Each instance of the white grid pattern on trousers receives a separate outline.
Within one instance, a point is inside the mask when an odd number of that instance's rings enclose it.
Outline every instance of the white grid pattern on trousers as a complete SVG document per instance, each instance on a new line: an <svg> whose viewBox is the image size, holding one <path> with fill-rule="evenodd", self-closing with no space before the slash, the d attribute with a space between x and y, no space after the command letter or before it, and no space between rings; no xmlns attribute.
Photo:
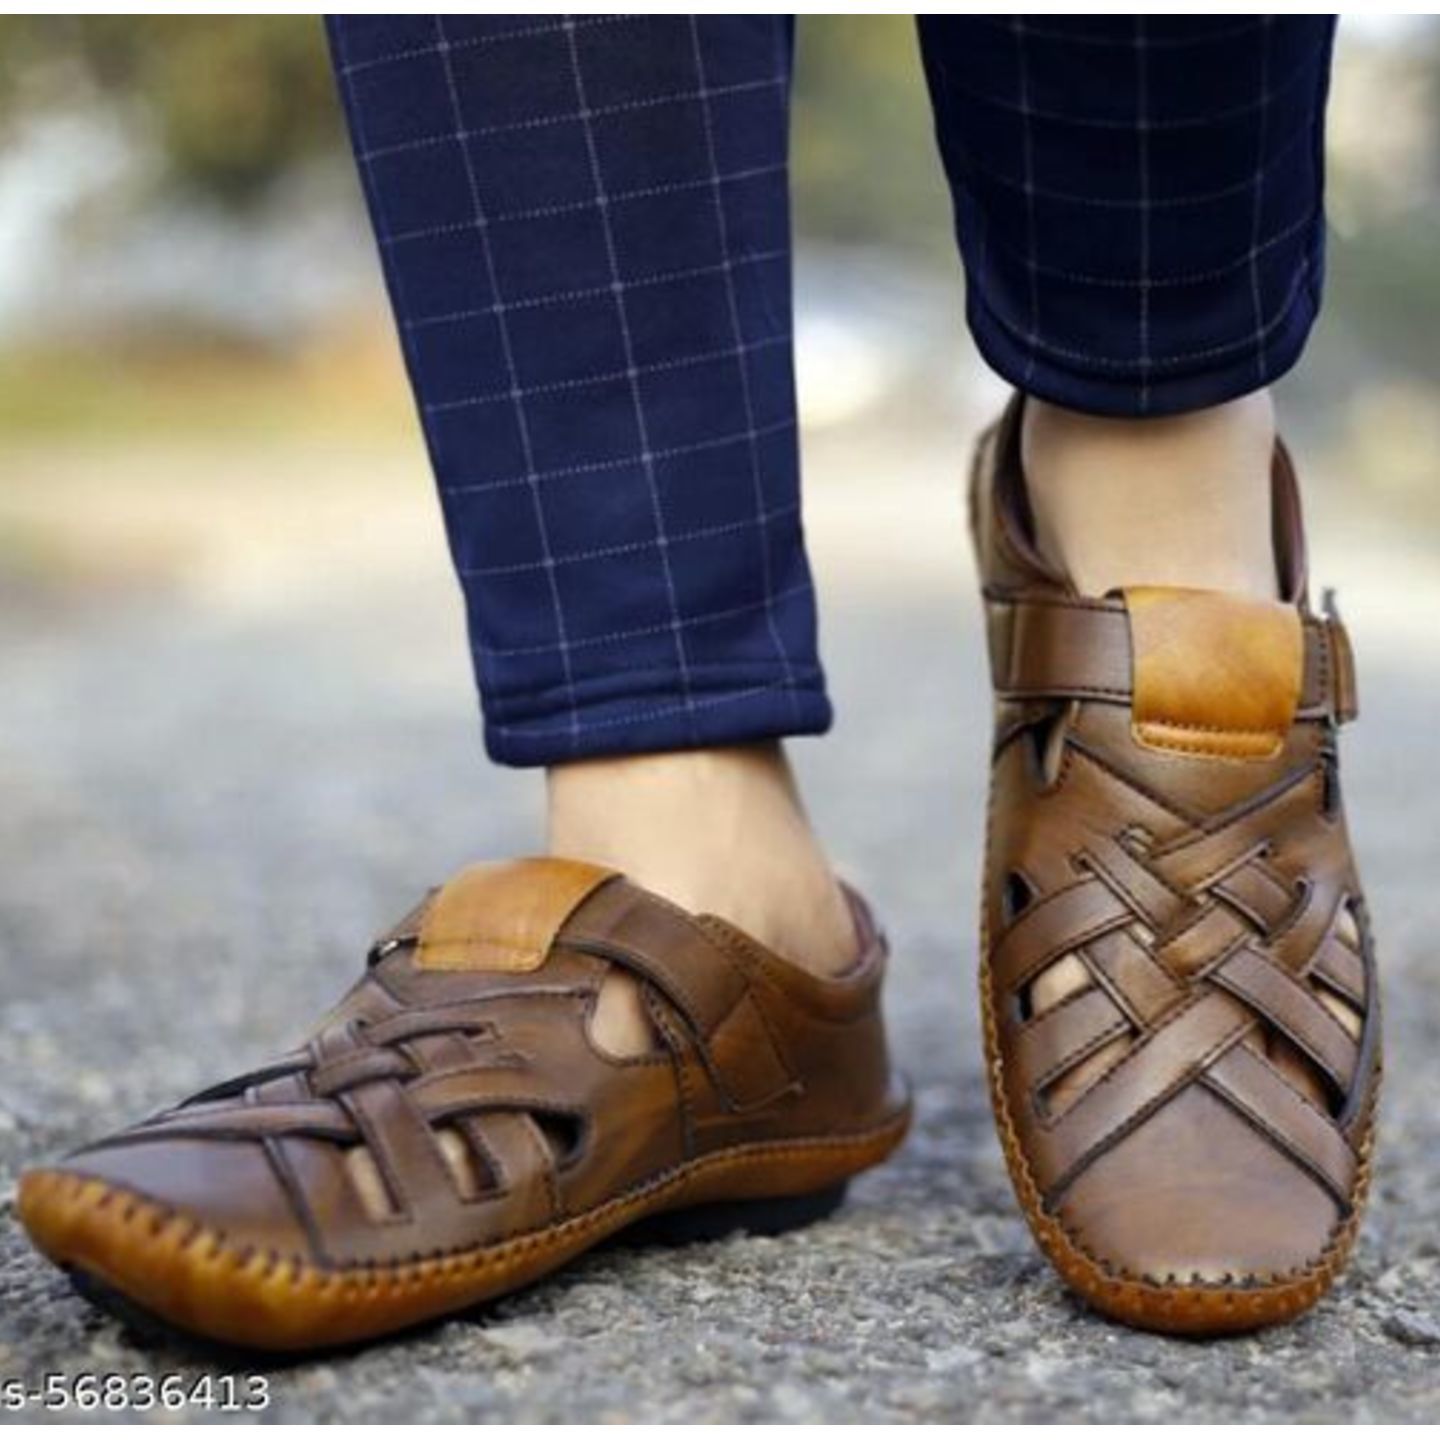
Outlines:
<svg viewBox="0 0 1440 1440"><path fill-rule="evenodd" d="M1319 306L1324 228L1321 179L1324 108L1334 16L1217 17L1158 14L1138 16L921 16L922 45L969 278L969 321L988 360L1016 384L1074 408L1108 414L1173 413L1215 403L1269 382L1296 360Z"/></svg>
<svg viewBox="0 0 1440 1440"><path fill-rule="evenodd" d="M534 477L535 468L525 389L521 384L507 320L507 306L497 298L493 310L501 352L527 477L532 477L528 489L535 516L540 555L539 567L545 572L551 613L555 629L555 647L561 664L565 703L572 735L578 730L578 712L564 607L554 574L555 566L544 509ZM490 290L499 298L501 292L499 273L487 233L488 223L469 149L462 104L456 83L443 16L435 15L436 49L445 78L445 86L454 124L452 141L459 155L471 201L478 244Z"/></svg>
<svg viewBox="0 0 1440 1440"><path fill-rule="evenodd" d="M814 596L801 538L790 353L788 212L784 193L789 36L782 16L743 21L627 16L516 24L513 18L388 17L384 33L358 31L356 16L330 22L352 132L467 601L492 754L529 764L625 745L654 721L676 742L701 743L727 725L803 733L829 723L814 642Z"/></svg>
<svg viewBox="0 0 1440 1440"><path fill-rule="evenodd" d="M492 754L515 763L820 730L828 721L800 518L791 356L786 115L791 32L788 16L329 17L347 112L466 599ZM968 320L986 358L1014 384L1077 409L1128 416L1200 408L1268 382L1295 361L1318 307L1323 260L1320 151L1333 16L920 16L921 40L968 278Z"/></svg>

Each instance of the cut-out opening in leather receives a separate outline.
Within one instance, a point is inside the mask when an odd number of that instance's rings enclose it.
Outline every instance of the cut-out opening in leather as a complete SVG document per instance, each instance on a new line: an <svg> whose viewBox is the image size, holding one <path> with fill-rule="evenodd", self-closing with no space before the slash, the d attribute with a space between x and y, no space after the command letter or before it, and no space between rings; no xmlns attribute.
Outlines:
<svg viewBox="0 0 1440 1440"><path fill-rule="evenodd" d="M1339 1006L1358 1016L1359 1008L1363 1003L1363 995L1357 995L1342 983L1339 978L1318 970L1309 975L1309 982L1319 998L1340 1018ZM1358 1017L1354 1025L1359 1027ZM1351 1034L1358 1033L1353 1028Z"/></svg>
<svg viewBox="0 0 1440 1440"><path fill-rule="evenodd" d="M1313 882L1309 876L1299 876L1291 886L1293 900L1288 909L1266 932L1266 938L1271 939L1289 929L1304 913L1310 903L1314 887Z"/></svg>
<svg viewBox="0 0 1440 1440"><path fill-rule="evenodd" d="M1343 906L1337 918L1336 936L1357 955L1361 955L1363 951L1362 933L1354 902L1350 901Z"/></svg>
<svg viewBox="0 0 1440 1440"><path fill-rule="evenodd" d="M1055 960L1037 975L1027 988L1030 1016L1038 1018L1059 1005L1094 987L1094 980L1088 968L1076 954L1066 954Z"/></svg>
<svg viewBox="0 0 1440 1440"><path fill-rule="evenodd" d="M367 1217L378 1224L397 1218L400 1213L373 1155L365 1145L359 1143L344 1152L343 1163L347 1176Z"/></svg>
<svg viewBox="0 0 1440 1440"><path fill-rule="evenodd" d="M488 1168L480 1161L468 1139L459 1129L450 1126L436 1128L433 1133L459 1195L466 1200L475 1199L490 1187Z"/></svg>
<svg viewBox="0 0 1440 1440"><path fill-rule="evenodd" d="M236 1099L253 1087L262 1085L273 1079L285 1078L296 1073L302 1066L294 1062L286 1061L259 1068L217 1083L189 1096L182 1102L183 1106L207 1104Z"/></svg>
<svg viewBox="0 0 1440 1440"><path fill-rule="evenodd" d="M1344 995L1336 988L1324 983L1323 978L1312 974L1310 981L1312 988L1322 1002L1355 1040L1359 1042L1364 1028L1364 1015L1351 998ZM1365 950L1364 929L1355 899L1349 899L1341 906L1336 918L1333 937L1363 961Z"/></svg>
<svg viewBox="0 0 1440 1440"><path fill-rule="evenodd" d="M358 1144L344 1151L343 1163L347 1176L368 1218L378 1223L394 1220L402 1213L371 1150L365 1144ZM470 1200L478 1198L492 1185L489 1168L460 1129L449 1125L435 1128L433 1134L438 1149L460 1198Z"/></svg>
<svg viewBox="0 0 1440 1440"><path fill-rule="evenodd" d="M1283 1034L1267 1025L1264 1044L1269 1059L1284 1076L1318 1106L1335 1118L1342 1114L1350 1098L1345 1089L1329 1074ZM1351 1038L1358 1043L1363 1033L1364 1017L1352 998L1316 968L1305 977L1311 991ZM1353 901L1347 901L1337 913L1333 934L1336 941L1359 956L1363 949L1363 932ZM1309 892L1309 881L1301 885L1302 900Z"/></svg>
<svg viewBox="0 0 1440 1440"><path fill-rule="evenodd" d="M1047 1121L1056 1121L1080 1099L1104 1070L1117 1058L1129 1042L1127 1037L1121 1036L1092 1043L1069 1054L1057 1070L1037 1088L1034 1096L1036 1108L1040 1116ZM1040 1013L1055 1008L1053 1004L1045 1007ZM1068 998L1072 999L1082 991L1076 990ZM1081 990L1091 989L1094 985L1086 984Z"/></svg>
<svg viewBox="0 0 1440 1440"><path fill-rule="evenodd" d="M1338 755L1333 748L1326 748L1321 756L1322 791L1321 810L1326 819L1333 820L1341 813L1342 803L1338 761Z"/></svg>
<svg viewBox="0 0 1440 1440"><path fill-rule="evenodd" d="M1122 1057L1132 1042L1130 1034L1118 1034L1076 1052L1035 1095L1035 1102L1042 1116L1051 1120L1057 1119L1083 1096L1097 1079ZM1069 953L1052 962L1026 987L1025 1004L1031 1018L1039 1019L1064 1004L1072 1003L1098 986L1089 967L1077 953Z"/></svg>
<svg viewBox="0 0 1440 1440"><path fill-rule="evenodd" d="M553 1155L556 1166L562 1168L577 1159L582 1148L585 1130L584 1122L580 1117L562 1112L533 1112L530 1117Z"/></svg>
<svg viewBox="0 0 1440 1440"><path fill-rule="evenodd" d="M1050 714L1037 718L1027 729L1028 752L1034 779L1041 789L1048 789L1054 785L1059 775L1064 753L1064 744L1072 707L1067 705Z"/></svg>
<svg viewBox="0 0 1440 1440"><path fill-rule="evenodd" d="M603 1054L618 1059L631 1059L652 1053L662 1045L654 1022L647 1010L644 989L633 973L613 965L602 981L588 1024L590 1039Z"/></svg>
<svg viewBox="0 0 1440 1440"><path fill-rule="evenodd" d="M1003 922L1008 926L1035 900L1037 892L1028 879L1021 872L1012 870L1005 877L1001 891L1001 909Z"/></svg>
<svg viewBox="0 0 1440 1440"><path fill-rule="evenodd" d="M1258 1044L1254 1047L1266 1055L1272 1065L1296 1088L1321 1110L1333 1117L1339 1114L1347 1098L1332 1078L1303 1051L1278 1030L1267 1024L1262 1026Z"/></svg>
<svg viewBox="0 0 1440 1440"><path fill-rule="evenodd" d="M1009 927L1038 897L1038 891L1025 875L1017 870L1011 870L1005 875L1000 887L999 899L1002 924ZM1021 1024L1032 1020L1036 1013L1032 991L1033 985L1020 987L1013 995L1013 1004L1016 1018Z"/></svg>
<svg viewBox="0 0 1440 1440"><path fill-rule="evenodd" d="M1021 1024L1030 1021L1070 996L1094 985L1089 971L1076 956L1066 955L1053 961L1027 985L1020 988L1014 997L1016 1015ZM1000 906L1002 921L1008 927L1039 898L1039 891L1020 870L1009 870L1000 886Z"/></svg>
<svg viewBox="0 0 1440 1440"><path fill-rule="evenodd" d="M1096 1065L1097 1056L1093 1053L1082 1057L1040 1086L1035 1095L1035 1106L1040 1117L1049 1122L1057 1121L1075 1104L1080 1100L1098 1075L1110 1063L1110 1057L1104 1054L1120 1042L1110 1041L1102 1048L1103 1064Z"/></svg>
<svg viewBox="0 0 1440 1440"><path fill-rule="evenodd" d="M1029 987L1022 987L1011 996L1015 1019L1020 1023L1027 1023L1034 1018Z"/></svg>

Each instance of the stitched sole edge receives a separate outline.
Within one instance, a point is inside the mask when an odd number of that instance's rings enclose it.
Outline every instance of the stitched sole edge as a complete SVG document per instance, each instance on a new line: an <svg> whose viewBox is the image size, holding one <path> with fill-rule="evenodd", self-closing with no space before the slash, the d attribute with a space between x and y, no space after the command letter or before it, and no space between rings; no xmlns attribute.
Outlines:
<svg viewBox="0 0 1440 1440"><path fill-rule="evenodd" d="M1314 1264L1270 1281L1235 1284L1172 1284L1119 1274L1085 1251L1061 1224L1047 1212L1009 1112L1004 1083L1003 1062L991 997L988 936L982 923L979 981L987 1081L994 1117L1011 1182L1032 1235L1063 1281L1097 1311L1128 1326L1149 1331L1200 1337L1240 1333L1292 1320L1316 1304L1332 1287L1345 1266L1355 1242L1368 1197L1379 1085L1378 1072L1366 1115L1350 1211Z"/></svg>
<svg viewBox="0 0 1440 1440"><path fill-rule="evenodd" d="M633 1190L554 1225L494 1244L418 1261L328 1270L303 1260L230 1244L223 1233L190 1215L97 1179L41 1167L22 1176L17 1197L18 1216L40 1253L63 1268L74 1270L176 1330L226 1345L273 1353L323 1349L359 1342L465 1310L533 1283L611 1236L655 1215L724 1202L779 1199L825 1191L885 1160L904 1138L912 1115L908 1104L880 1127L850 1136L759 1142L689 1161Z"/></svg>

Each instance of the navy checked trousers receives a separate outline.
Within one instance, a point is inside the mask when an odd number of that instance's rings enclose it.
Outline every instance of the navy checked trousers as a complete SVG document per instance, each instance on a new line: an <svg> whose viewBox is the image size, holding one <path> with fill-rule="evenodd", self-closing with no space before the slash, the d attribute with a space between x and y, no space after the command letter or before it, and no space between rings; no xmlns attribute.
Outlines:
<svg viewBox="0 0 1440 1440"><path fill-rule="evenodd" d="M786 124L793 26L791 16L404 16L329 16L334 64L463 589L491 756L514 766L821 731L830 723L801 527L792 356ZM1264 385L1295 363L1319 307L1323 261L1322 138L1333 16L920 16L921 47L966 275L967 322L987 362L1018 388L1075 409L1120 416L1162 415L1215 404Z"/></svg>

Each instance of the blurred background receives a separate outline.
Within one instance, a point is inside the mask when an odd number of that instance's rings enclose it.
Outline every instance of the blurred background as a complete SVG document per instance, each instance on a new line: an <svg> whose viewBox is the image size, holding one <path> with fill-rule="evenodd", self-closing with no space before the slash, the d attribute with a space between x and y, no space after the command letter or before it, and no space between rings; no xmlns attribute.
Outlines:
<svg viewBox="0 0 1440 1440"><path fill-rule="evenodd" d="M212 584L229 583L252 547L237 511L308 487L321 490L343 480L329 447L359 447L376 473L391 459L399 484L418 484L418 445L316 21L309 17L49 17L0 18L0 569L9 584L112 583L207 570ZM846 425L915 436L917 424L961 434L969 405L990 403L960 327L960 286L909 17L829 16L802 21L794 128L800 346L805 415L812 434ZM1326 312L1304 369L1287 388L1317 487L1342 474L1350 497L1439 542L1440 491L1432 472L1440 426L1434 395L1440 376L1440 28L1433 19L1357 15L1343 25L1330 125L1331 276ZM211 491L235 491L230 462L252 473L242 493L223 498L229 524L215 524ZM836 478L817 455L809 476L817 489Z"/></svg>
<svg viewBox="0 0 1440 1440"><path fill-rule="evenodd" d="M290 531L297 489L321 492L348 479L331 447L361 448L368 479L417 484L419 449L316 21L308 16L0 18L0 584L46 587L186 579L234 585L260 556L243 526ZM832 16L802 22L794 125L800 351L805 416L812 434L845 426L884 427L886 438L962 430L969 406L991 402L962 337L959 282L909 17ZM1325 315L1303 371L1287 387L1317 486L1343 474L1348 497L1437 542L1440 348L1440 29L1433 19L1359 15L1343 25L1330 125L1331 278ZM818 455L809 473L814 488L836 478Z"/></svg>
<svg viewBox="0 0 1440 1440"><path fill-rule="evenodd" d="M535 779L484 764L459 601L315 17L0 17L0 1219L19 1164L145 1111L286 1044L352 974L367 938L468 857L531 849L538 839ZM754 1324L712 1333L702 1286L671 1297L690 1319L646 1311L674 1270L632 1275L599 1258L568 1280L503 1308L504 1324L451 1333L385 1398L323 1365L282 1386L280 1419L486 1406L488 1418L616 1417L576 1326L602 1311L634 1415L735 1418L732 1374L782 1364L744 1349L764 1328L829 1357L824 1374L751 1406L750 1418L1071 1417L1409 1418L1439 1404L1440 1254L1436 1249L1440 995L1429 977L1440 906L1433 879L1440 757L1440 27L1436 19L1357 15L1342 22L1330 117L1328 302L1301 371L1282 384L1282 418L1302 461L1317 582L1336 585L1359 650L1365 720L1345 741L1350 796L1391 992L1390 1154L1353 1288L1312 1326L1222 1352L1104 1331L1105 1360L1023 1235L994 1149L976 1056L970 923L981 838L988 693L958 491L969 437L1003 393L973 356L910 18L802 17L793 125L799 353L809 529L823 606L823 644L841 720L831 740L796 746L812 804L839 857L889 915L898 958L892 1018L921 1100L919 1132L898 1163L867 1179L806 1272L839 1328L796 1338L786 1269L757 1261L745 1273ZM9 1221L0 1226L0 1356L39 1374L119 1343L29 1257ZM934 1305L954 1343L895 1350L884 1385L848 1349L874 1331L851 1313L872 1289L867 1253L905 1277L908 1310ZM712 1357L697 1371L681 1354L694 1325Z"/></svg>

